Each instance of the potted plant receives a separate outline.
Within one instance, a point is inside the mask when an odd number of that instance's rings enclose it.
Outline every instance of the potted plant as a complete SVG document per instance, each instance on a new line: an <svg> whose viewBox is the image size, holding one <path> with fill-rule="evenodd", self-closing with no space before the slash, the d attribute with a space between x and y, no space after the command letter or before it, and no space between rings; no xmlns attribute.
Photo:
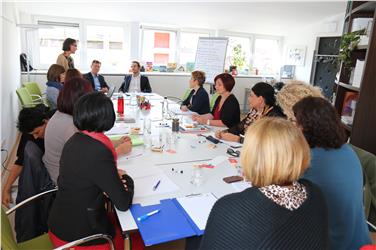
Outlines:
<svg viewBox="0 0 376 250"><path fill-rule="evenodd" d="M230 69L230 74L233 70L238 71L236 70L241 70L245 64L245 53L243 52L241 44L238 44L232 48L232 57Z"/></svg>

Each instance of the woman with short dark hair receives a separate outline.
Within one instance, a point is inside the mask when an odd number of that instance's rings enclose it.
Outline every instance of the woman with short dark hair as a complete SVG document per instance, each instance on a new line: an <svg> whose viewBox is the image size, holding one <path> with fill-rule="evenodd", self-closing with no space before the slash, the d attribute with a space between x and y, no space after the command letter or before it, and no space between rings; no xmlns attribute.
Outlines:
<svg viewBox="0 0 376 250"><path fill-rule="evenodd" d="M73 115L74 124L80 131L76 133L65 143L60 162L60 172L58 182L59 189L49 216L49 235L55 247L59 246L67 242L99 233L115 236L114 226L108 217L105 208L104 193L108 196L116 208L122 211L129 209L134 193L134 187L132 178L125 174L120 178L117 169L117 155L113 144L104 132L112 128L115 121L115 114L111 100L100 92L94 92L82 96L75 105ZM87 244L88 246L102 244L102 239Z"/></svg>
<svg viewBox="0 0 376 250"><path fill-rule="evenodd" d="M46 84L47 85L46 92L46 96L51 108L56 109L57 104L57 100L59 93L62 89L63 88L63 84L62 84L65 80L65 70L63 66L56 64L52 64L48 70L47 75L47 80L48 80Z"/></svg>
<svg viewBox="0 0 376 250"><path fill-rule="evenodd" d="M182 102L181 110L186 111L190 110L199 114L205 114L210 112L209 97L208 93L206 91L203 87L206 77L205 78L205 73L201 71L194 71L191 73L191 77L189 83L191 91L190 92L186 99Z"/></svg>
<svg viewBox="0 0 376 250"><path fill-rule="evenodd" d="M220 95L216 100L211 113L200 115L194 115L192 119L199 123L213 126L226 127L231 127L239 123L240 119L240 108L239 103L235 96L231 92L235 84L235 80L230 74L226 73L218 74L214 79L216 92Z"/></svg>
<svg viewBox="0 0 376 250"><path fill-rule="evenodd" d="M71 38L66 38L68 39L65 39L62 47L63 53L58 56L56 63L64 67L65 71L69 69L73 69L74 67L74 61L72 57L71 58L71 54L75 54L75 53L77 49L77 42L76 40Z"/></svg>
<svg viewBox="0 0 376 250"><path fill-rule="evenodd" d="M358 249L362 246L371 243L365 217L363 206L363 180L362 169L358 158L351 146L346 143L347 138L346 133L336 110L327 100L319 97L306 97L294 105L292 109L296 120L294 121L302 131L311 149L311 153L312 157L310 166L302 178L309 180L318 185L322 190L328 204L330 245L330 249Z"/></svg>
<svg viewBox="0 0 376 250"><path fill-rule="evenodd" d="M242 143L244 139L244 135L247 128L255 121L264 117L285 117L282 110L276 104L275 94L274 89L270 84L263 82L259 82L252 87L251 92L248 98L249 105L250 107L250 111L247 115L241 122L226 130L216 132L216 137L224 140Z"/></svg>

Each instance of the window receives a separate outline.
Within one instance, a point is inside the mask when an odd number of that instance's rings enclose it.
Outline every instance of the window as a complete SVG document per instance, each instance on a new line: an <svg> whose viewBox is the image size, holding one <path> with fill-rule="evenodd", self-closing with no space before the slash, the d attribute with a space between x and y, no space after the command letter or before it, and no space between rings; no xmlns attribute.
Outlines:
<svg viewBox="0 0 376 250"><path fill-rule="evenodd" d="M181 32L180 35L180 48L179 53L180 51L179 58L179 63L183 65L185 65L187 62L194 63L196 54L197 46L199 38L200 37L207 37L210 35L206 33Z"/></svg>
<svg viewBox="0 0 376 250"><path fill-rule="evenodd" d="M79 45L79 24L59 23L54 23L39 21L38 24L47 25L51 28L38 28L39 60L39 64L44 68L48 68L52 64L56 63L57 56L62 53L62 46L65 39L69 37L77 40ZM80 65L80 55L76 52L74 59L75 65Z"/></svg>
<svg viewBox="0 0 376 250"><path fill-rule="evenodd" d="M173 31L169 31L148 29L143 29L142 54L142 60L145 62L151 62L158 65L167 65L167 63L176 62L176 40L177 32Z"/></svg>
<svg viewBox="0 0 376 250"><path fill-rule="evenodd" d="M87 25L86 29L87 37L86 36L87 43L87 47L86 51L87 55L87 67L91 65L91 63L94 59L102 62L101 70L107 71L118 71L125 70L126 65L127 61L126 54L124 38L124 28L122 27L103 26L93 25Z"/></svg>
<svg viewBox="0 0 376 250"><path fill-rule="evenodd" d="M251 39L250 37L228 36L229 40L226 56L225 64L225 68L228 69L230 65L235 66L237 66L237 70L239 74L248 74L249 72L250 61L251 55Z"/></svg>
<svg viewBox="0 0 376 250"><path fill-rule="evenodd" d="M255 49L254 56L253 67L258 69L259 74L268 75L273 75L279 73L280 63L280 47L279 40L274 39L255 38Z"/></svg>

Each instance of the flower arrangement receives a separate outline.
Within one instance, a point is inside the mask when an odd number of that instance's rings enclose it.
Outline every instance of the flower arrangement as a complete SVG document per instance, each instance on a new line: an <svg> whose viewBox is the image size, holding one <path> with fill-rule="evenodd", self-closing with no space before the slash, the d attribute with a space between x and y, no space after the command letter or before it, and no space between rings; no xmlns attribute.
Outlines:
<svg viewBox="0 0 376 250"><path fill-rule="evenodd" d="M149 110L151 109L151 105L149 101L144 97L146 96L141 96L137 95L137 101L138 107L142 110Z"/></svg>

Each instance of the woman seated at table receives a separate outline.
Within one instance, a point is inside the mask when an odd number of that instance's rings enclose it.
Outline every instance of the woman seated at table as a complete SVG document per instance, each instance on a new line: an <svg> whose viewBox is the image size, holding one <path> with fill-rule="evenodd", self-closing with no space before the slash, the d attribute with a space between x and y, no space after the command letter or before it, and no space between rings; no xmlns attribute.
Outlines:
<svg viewBox="0 0 376 250"><path fill-rule="evenodd" d="M63 88L63 83L65 80L65 70L63 66L56 64L52 64L49 68L47 74L46 93L46 97L50 105L51 109L56 109L57 105L57 99L60 92Z"/></svg>
<svg viewBox="0 0 376 250"><path fill-rule="evenodd" d="M205 114L210 112L209 99L208 93L206 91L203 87L203 85L205 82L205 73L201 71L193 71L191 74L191 78L189 82L190 88L191 89L190 93L187 98L183 101L181 108L182 111L189 111L187 110L193 111L201 115L201 114Z"/></svg>
<svg viewBox="0 0 376 250"><path fill-rule="evenodd" d="M49 216L49 236L55 248L65 243L95 234L101 233L110 235L114 237L115 233L114 226L108 217L105 209L104 192L118 209L124 211L130 208L134 192L133 180L125 174L120 178L116 167L117 157L113 144L103 132L112 128L115 121L115 114L111 100L100 92L85 94L75 104L73 115L74 124L80 131L76 133L66 142L61 156L58 183L59 188ZM96 245L106 243L101 240L94 240L86 245Z"/></svg>
<svg viewBox="0 0 376 250"><path fill-rule="evenodd" d="M223 73L216 76L214 80L216 92L220 95L216 100L211 113L200 115L193 115L193 120L201 124L204 124L212 126L227 127L231 127L239 123L240 119L240 110L239 103L235 96L231 92L235 84L235 80L229 73Z"/></svg>
<svg viewBox="0 0 376 250"><path fill-rule="evenodd" d="M247 115L241 122L230 128L226 130L216 132L216 137L224 140L243 143L245 130L255 121L261 118L266 117L285 117L280 107L275 104L276 102L274 91L274 88L270 84L263 82L259 82L252 87L251 92L248 98L249 105L250 107L250 111Z"/></svg>
<svg viewBox="0 0 376 250"><path fill-rule="evenodd" d="M290 122L281 118L265 118L253 123L247 131L241 156L241 163L243 167L244 177L254 185L241 192L227 195L219 199L215 204L210 213L201 244L201 249L328 249L328 225L327 210L323 194L317 186L306 180L298 180L307 168L310 161L310 150L302 132Z"/></svg>
<svg viewBox="0 0 376 250"><path fill-rule="evenodd" d="M316 97L306 97L293 106L293 110L296 120L294 121L302 131L311 149L312 158L310 166L307 171L303 176L303 178L311 181L320 187L325 197L328 207L329 223L330 249L358 249L362 246L371 243L365 217L363 205L363 175L360 161L350 145L346 143L347 139L347 135L337 112L330 102L322 98Z"/></svg>

